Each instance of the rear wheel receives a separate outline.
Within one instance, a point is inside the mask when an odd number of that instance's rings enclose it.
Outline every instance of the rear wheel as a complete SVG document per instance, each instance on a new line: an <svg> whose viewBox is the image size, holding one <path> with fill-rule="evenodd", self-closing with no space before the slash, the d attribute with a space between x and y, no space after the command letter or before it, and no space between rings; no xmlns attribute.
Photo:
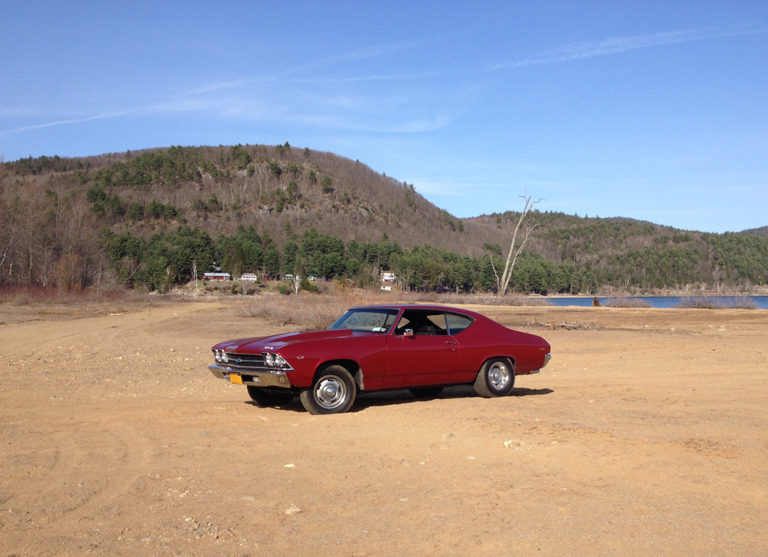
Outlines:
<svg viewBox="0 0 768 557"><path fill-rule="evenodd" d="M513 365L507 358L495 358L485 362L478 373L474 386L476 393L480 396L488 398L508 395L511 391L514 385L515 374Z"/></svg>
<svg viewBox="0 0 768 557"><path fill-rule="evenodd" d="M313 384L310 388L302 390L300 394L300 400L305 409L312 414L324 414L343 413L350 409L356 398L357 389L354 380L347 369L338 365L328 367L318 374Z"/></svg>
<svg viewBox="0 0 768 557"><path fill-rule="evenodd" d="M255 403L260 406L279 406L289 403L294 397L294 393L287 390L271 390L251 385L247 385L248 394Z"/></svg>

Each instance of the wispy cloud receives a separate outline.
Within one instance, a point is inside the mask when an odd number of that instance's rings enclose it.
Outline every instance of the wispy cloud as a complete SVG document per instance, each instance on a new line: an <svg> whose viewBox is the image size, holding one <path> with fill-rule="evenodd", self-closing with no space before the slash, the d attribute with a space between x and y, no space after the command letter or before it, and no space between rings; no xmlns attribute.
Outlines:
<svg viewBox="0 0 768 557"><path fill-rule="evenodd" d="M292 68L286 70L280 74L282 76L291 75L308 71L330 67L387 56L403 51L421 48L429 44L442 41L442 37L431 37L424 39L404 40L381 44L359 49L349 51L318 59L307 64Z"/></svg>
<svg viewBox="0 0 768 557"><path fill-rule="evenodd" d="M429 43L436 42L439 38L432 38L425 40L401 41L354 50L326 57L287 69L270 76L248 77L211 83L192 90L190 94L199 94L239 88L260 84L266 85L273 84L342 84L384 81L395 81L428 79L447 75L451 75L456 72L442 71L430 71L411 73L379 74L336 76L325 74L314 76L306 75L312 71L322 69L394 54L401 51L422 47Z"/></svg>
<svg viewBox="0 0 768 557"><path fill-rule="evenodd" d="M293 78L289 82L303 84L341 84L382 81L393 81L420 80L453 75L457 73L456 71L431 71L427 72L408 73L388 74L375 74L355 76L345 76L341 77L331 76L326 76L310 78Z"/></svg>
<svg viewBox="0 0 768 557"><path fill-rule="evenodd" d="M612 37L595 41L586 41L567 44L537 56L491 65L488 70L493 71L513 69L532 66L563 63L578 60L610 55L620 54L637 50L691 42L746 35L767 33L768 29L686 29L648 34Z"/></svg>
<svg viewBox="0 0 768 557"><path fill-rule="evenodd" d="M286 99L286 87L308 85L327 85L384 81L400 81L408 79L429 79L437 76L436 72L412 74L373 74L343 77L327 76L311 77L305 74L311 71L390 55L402 51L420 47L439 39L432 38L424 40L406 40L358 49L323 58L271 75L263 75L256 77L243 77L204 84L179 94L174 98L149 103L145 106L82 117L61 119L22 126L6 130L0 130L0 136L61 126L72 125L130 115L142 115L168 113L218 112L224 116L246 116L256 119L275 119L289 112L284 106ZM304 116L304 122L309 123L316 121L324 124L335 123L335 127L386 132L432 130L446 125L443 118L415 120L383 128L351 122L345 125L343 118L322 116ZM346 97L330 102L326 97L325 105L336 104L338 109L355 103ZM288 93L288 97L295 95L294 91ZM318 97L316 91L314 97L316 102ZM221 96L228 93L227 98ZM24 115L16 111L18 116Z"/></svg>
<svg viewBox="0 0 768 557"><path fill-rule="evenodd" d="M457 71L434 71L407 73L376 74L341 76L325 75L310 77L291 77L287 75L280 77L269 77L245 78L211 83L191 90L189 94L194 95L219 92L220 91L240 89L257 85L266 86L305 85L340 85L360 83L417 81L456 75Z"/></svg>
<svg viewBox="0 0 768 557"><path fill-rule="evenodd" d="M189 95L200 95L208 93L211 93L253 85L259 81L264 81L264 79L246 78L237 79L210 83L209 84L197 87L188 92Z"/></svg>
<svg viewBox="0 0 768 557"><path fill-rule="evenodd" d="M374 93L362 90L357 95L347 87L342 93L335 86L389 81L395 83L419 80L431 80L467 73L453 68L415 72L338 75L315 71L390 55L443 40L437 36L426 39L409 40L377 45L320 58L273 75L243 76L197 86L172 97L148 102L144 106L116 107L110 111L89 116L73 117L65 113L58 119L0 131L0 136L127 116L160 115L164 113L217 113L224 117L241 117L264 120L298 121L310 125L331 126L335 128L387 133L412 133L437 130L449 126L453 119L445 113L436 115L434 106L426 107L426 114L403 115L403 107L414 108L411 98L399 99L394 91ZM768 29L754 28L686 29L647 34L611 37L599 40L565 44L541 54L492 65L479 72L493 72L549 64L557 64L669 45L737 36L767 33ZM374 117L374 113L387 114L380 122Z"/></svg>
<svg viewBox="0 0 768 557"><path fill-rule="evenodd" d="M73 118L53 121L23 126L8 130L0 130L0 135L4 135L61 126L77 124L98 120L102 120L124 116L131 114L131 111L122 111L77 118Z"/></svg>

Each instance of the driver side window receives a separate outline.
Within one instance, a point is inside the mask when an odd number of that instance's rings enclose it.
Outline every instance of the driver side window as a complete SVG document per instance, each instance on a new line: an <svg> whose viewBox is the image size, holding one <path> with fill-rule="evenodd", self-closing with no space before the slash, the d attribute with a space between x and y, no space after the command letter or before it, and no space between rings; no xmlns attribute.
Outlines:
<svg viewBox="0 0 768 557"><path fill-rule="evenodd" d="M425 310L407 310L402 316L395 330L395 334L400 335L404 334L407 329L413 330L414 336L433 335L448 335L445 313Z"/></svg>

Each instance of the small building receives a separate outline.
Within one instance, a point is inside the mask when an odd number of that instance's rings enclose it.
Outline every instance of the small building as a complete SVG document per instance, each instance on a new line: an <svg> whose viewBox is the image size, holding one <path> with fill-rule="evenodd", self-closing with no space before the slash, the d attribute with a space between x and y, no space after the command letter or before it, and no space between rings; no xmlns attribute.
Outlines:
<svg viewBox="0 0 768 557"><path fill-rule="evenodd" d="M240 278L241 281L248 282L258 282L258 278L257 274L253 273L243 273Z"/></svg>
<svg viewBox="0 0 768 557"><path fill-rule="evenodd" d="M397 276L395 272L389 271L382 271L380 279L381 285L380 289L384 291L392 291L395 287L397 280Z"/></svg>
<svg viewBox="0 0 768 557"><path fill-rule="evenodd" d="M204 281L230 281L232 276L228 273L216 272L209 272L207 273L203 273L203 277L202 277Z"/></svg>

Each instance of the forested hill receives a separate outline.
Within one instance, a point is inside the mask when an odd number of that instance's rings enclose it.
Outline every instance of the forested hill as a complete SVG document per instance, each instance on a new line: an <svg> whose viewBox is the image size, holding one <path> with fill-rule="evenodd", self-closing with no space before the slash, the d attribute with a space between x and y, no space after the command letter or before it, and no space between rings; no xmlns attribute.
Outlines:
<svg viewBox="0 0 768 557"><path fill-rule="evenodd" d="M745 230L744 232L747 233L765 237L768 237L768 226L758 228Z"/></svg>
<svg viewBox="0 0 768 557"><path fill-rule="evenodd" d="M95 224L109 226L115 230L129 230L146 237L155 232L172 229L180 223L199 228L214 236L234 233L240 225L253 226L260 231L268 231L274 241L281 246L293 233L311 227L344 240L379 241L384 233L404 246L424 242L445 248L462 241L461 221L429 203L410 186L373 171L365 165L329 153L294 148L287 144L278 146L178 147L76 159L53 157L20 160L3 165L3 199L19 195L32 203L50 190L60 197L77 197L97 218ZM50 209L43 202L36 210Z"/></svg>
<svg viewBox="0 0 768 557"><path fill-rule="evenodd" d="M288 272L347 277L358 283L375 285L380 269L394 269L408 288L443 290L494 290L494 268L499 269L518 215L515 211L461 220L429 203L410 185L375 172L360 162L287 144L276 146L177 147L82 158L45 157L22 159L0 165L0 285L34 285L76 288L93 285L144 285L162 290L190 278L194 267L199 274L219 267L236 275L247 270L271 275ZM531 292L593 292L605 286L629 290L673 288L765 285L768 271L768 239L759 232L718 235L684 231L626 219L589 219L557 213L533 212L527 222L536 226L510 287ZM514 209L520 199L499 200Z"/></svg>

